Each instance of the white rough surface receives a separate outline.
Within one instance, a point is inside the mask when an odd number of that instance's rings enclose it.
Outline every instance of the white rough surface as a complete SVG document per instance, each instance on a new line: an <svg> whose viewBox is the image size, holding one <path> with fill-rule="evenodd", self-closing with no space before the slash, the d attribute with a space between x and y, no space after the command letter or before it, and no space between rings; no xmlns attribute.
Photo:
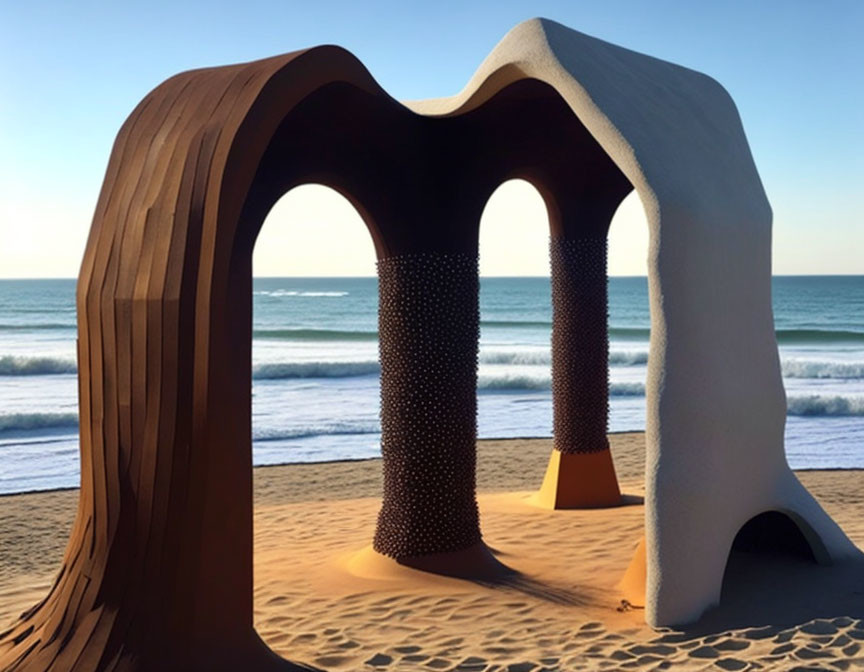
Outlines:
<svg viewBox="0 0 864 672"><path fill-rule="evenodd" d="M508 84L523 78L535 78L553 86L637 190L646 212L650 236L648 267L652 329L647 384L646 538L647 542L646 622L655 626L690 623L719 601L726 561L734 538L746 521L767 510L783 511L796 521L817 549L837 563L860 553L795 477L786 461L784 447L786 407L771 307L771 210L752 158L736 107L723 87L706 75L598 40L543 18L516 25L490 54L461 93L452 98L405 103L418 114L449 115L476 107Z"/></svg>

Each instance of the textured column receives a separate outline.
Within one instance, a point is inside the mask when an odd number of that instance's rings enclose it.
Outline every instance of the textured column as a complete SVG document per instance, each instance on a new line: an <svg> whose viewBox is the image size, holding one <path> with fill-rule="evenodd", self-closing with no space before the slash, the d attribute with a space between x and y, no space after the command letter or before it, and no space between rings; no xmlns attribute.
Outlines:
<svg viewBox="0 0 864 672"><path fill-rule="evenodd" d="M553 309L552 351L552 380L554 419L554 451L539 495L540 503L551 508L577 508L614 505L621 500L607 439L608 405L607 241L605 234L580 238L551 238L550 245L552 301Z"/></svg>
<svg viewBox="0 0 864 672"><path fill-rule="evenodd" d="M554 448L563 453L594 453L607 450L608 400L607 253L607 238L603 236L577 239L563 238L550 240L551 279L553 317L552 344L552 381L554 416Z"/></svg>
<svg viewBox="0 0 864 672"><path fill-rule="evenodd" d="M477 258L461 254L423 253L385 258L378 261L382 444L384 468L384 494L373 549L384 555L399 559L463 550L481 542L475 492L476 417L476 378L479 323Z"/></svg>

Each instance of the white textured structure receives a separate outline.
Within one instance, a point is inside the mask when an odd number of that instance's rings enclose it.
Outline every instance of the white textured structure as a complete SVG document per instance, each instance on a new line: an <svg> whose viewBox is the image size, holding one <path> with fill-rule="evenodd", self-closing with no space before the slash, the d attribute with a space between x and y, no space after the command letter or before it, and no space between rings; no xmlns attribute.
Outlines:
<svg viewBox="0 0 864 672"><path fill-rule="evenodd" d="M706 75L598 40L542 18L519 24L498 44L459 96L407 104L422 114L451 115L474 108L511 82L530 77L553 86L637 190L645 209L650 231L648 265L652 329L647 383L646 548L646 621L655 626L692 622L719 599L726 562L735 536L746 522L766 510L785 513L799 526L819 559L837 562L860 553L794 476L785 459L784 445L786 406L771 306L771 212L734 103L722 86Z"/></svg>

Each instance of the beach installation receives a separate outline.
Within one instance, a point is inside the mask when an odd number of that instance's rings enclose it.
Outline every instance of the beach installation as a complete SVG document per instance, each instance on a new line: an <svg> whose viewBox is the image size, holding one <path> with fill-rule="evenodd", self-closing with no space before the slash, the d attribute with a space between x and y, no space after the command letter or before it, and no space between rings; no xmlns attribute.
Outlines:
<svg viewBox="0 0 864 672"><path fill-rule="evenodd" d="M123 126L113 149L78 282L81 484L78 513L60 572L48 595L0 637L0 670L282 669L292 666L271 653L254 632L252 602L251 339L252 249L265 215L280 196L295 185L318 181L342 192L365 218L379 258L382 449L385 487L374 547L378 554L424 569L451 568L482 573L492 558L482 541L475 491L478 223L487 197L502 180L520 176L537 186L550 210L555 448L537 503L554 508L613 505L620 497L605 433L607 395L606 232L619 202L634 188L643 202L650 226L649 273L652 326L648 379L645 535L629 578L644 594L645 618L652 626L691 622L719 599L724 566L735 535L752 519L770 510L785 515L802 531L818 559L835 562L859 553L789 470L783 450L785 403L770 304L770 210L733 102L720 85L705 75L598 40L541 18L518 25L498 44L459 96L405 104L388 97L351 53L329 45L244 64L186 72L169 79L145 97Z"/></svg>

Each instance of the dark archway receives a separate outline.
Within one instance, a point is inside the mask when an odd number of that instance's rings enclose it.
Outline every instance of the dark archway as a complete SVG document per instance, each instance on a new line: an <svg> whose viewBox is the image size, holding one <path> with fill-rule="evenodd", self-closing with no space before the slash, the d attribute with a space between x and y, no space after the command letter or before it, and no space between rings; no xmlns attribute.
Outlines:
<svg viewBox="0 0 864 672"><path fill-rule="evenodd" d="M419 116L345 82L325 85L301 102L279 125L259 165L241 219L250 235L257 233L264 212L293 184L314 180L342 192L365 217L378 253L384 496L374 549L403 563L429 566L418 558L467 551L473 563L481 537L474 491L478 317L477 253L479 217L491 192L504 178L521 177L538 187L550 213L555 314L553 368L556 404L556 450L553 454L555 490L575 496L556 505L615 504L618 492L606 438L608 383L606 320L606 233L617 206L632 187L552 87L535 80L521 80L502 89L481 107L460 116L444 119ZM581 500L587 484L610 484L599 493L588 491L588 502Z"/></svg>
<svg viewBox="0 0 864 672"><path fill-rule="evenodd" d="M812 581L825 582L825 574L813 572L817 565L832 565L831 559L822 541L810 526L800 517L787 511L769 510L756 515L744 524L735 536L726 561L721 588L719 608L709 616L709 623L745 618L771 622L801 611L807 601L806 596L796 599L796 595L808 595L806 590L799 593L801 582Z"/></svg>
<svg viewBox="0 0 864 672"><path fill-rule="evenodd" d="M733 561L733 556L760 556L768 561L774 558L787 558L819 564L830 564L830 558L820 538L804 520L797 516L788 512L774 511L766 511L752 518L741 527L732 544L729 563Z"/></svg>

